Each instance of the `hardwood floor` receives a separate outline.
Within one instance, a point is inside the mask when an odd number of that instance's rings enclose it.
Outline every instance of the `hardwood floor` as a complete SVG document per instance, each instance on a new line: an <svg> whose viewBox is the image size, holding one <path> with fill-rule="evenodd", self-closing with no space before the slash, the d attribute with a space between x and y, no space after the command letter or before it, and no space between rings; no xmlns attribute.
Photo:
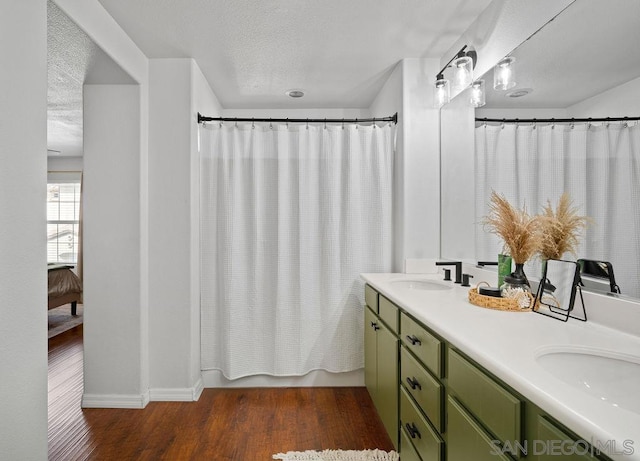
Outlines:
<svg viewBox="0 0 640 461"><path fill-rule="evenodd" d="M373 449L393 450L392 446L365 388L281 388L259 389L205 389L198 402L152 402L143 410L97 409L81 409L82 379L82 329L81 325L49 340L49 460L221 460L248 461L269 460L277 452L331 449Z"/></svg>

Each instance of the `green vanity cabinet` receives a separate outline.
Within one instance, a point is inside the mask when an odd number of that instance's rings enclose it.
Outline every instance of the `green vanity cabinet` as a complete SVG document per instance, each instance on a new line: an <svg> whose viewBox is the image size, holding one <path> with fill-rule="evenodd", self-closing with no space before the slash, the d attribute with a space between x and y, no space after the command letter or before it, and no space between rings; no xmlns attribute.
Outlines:
<svg viewBox="0 0 640 461"><path fill-rule="evenodd" d="M462 352L455 345L442 338L432 329L367 285L365 292L367 307L365 311L365 382L379 414L403 461L554 461L560 459L572 461L611 461L608 457L594 449L531 402Z"/></svg>
<svg viewBox="0 0 640 461"><path fill-rule="evenodd" d="M365 332L364 336L365 348L365 383L380 417L396 449L399 447L399 421L398 398L399 394L398 377L399 366L398 353L397 323L398 309L381 295L372 296L370 291L369 295L365 297L367 304L365 311ZM384 310L384 318L369 305L369 303L382 306ZM394 309L396 321L394 321Z"/></svg>

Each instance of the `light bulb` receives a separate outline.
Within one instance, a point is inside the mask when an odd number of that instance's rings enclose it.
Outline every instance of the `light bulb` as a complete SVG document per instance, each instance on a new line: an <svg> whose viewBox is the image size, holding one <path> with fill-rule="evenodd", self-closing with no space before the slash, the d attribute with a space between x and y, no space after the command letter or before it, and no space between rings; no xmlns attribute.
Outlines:
<svg viewBox="0 0 640 461"><path fill-rule="evenodd" d="M450 102L450 88L449 81L443 78L439 74L438 79L435 83L434 88L434 108L440 108L444 105Z"/></svg>
<svg viewBox="0 0 640 461"><path fill-rule="evenodd" d="M470 95L470 105L473 107L480 107L484 106L486 102L485 97L485 80L478 80L473 82L471 86Z"/></svg>
<svg viewBox="0 0 640 461"><path fill-rule="evenodd" d="M463 90L471 84L473 80L473 61L471 57L467 56L462 56L457 58L453 61L454 73L454 81L453 85L455 90Z"/></svg>
<svg viewBox="0 0 640 461"><path fill-rule="evenodd" d="M494 82L493 87L497 90L506 90L516 86L515 75L515 70L513 64L515 61L515 57L504 57L494 68Z"/></svg>

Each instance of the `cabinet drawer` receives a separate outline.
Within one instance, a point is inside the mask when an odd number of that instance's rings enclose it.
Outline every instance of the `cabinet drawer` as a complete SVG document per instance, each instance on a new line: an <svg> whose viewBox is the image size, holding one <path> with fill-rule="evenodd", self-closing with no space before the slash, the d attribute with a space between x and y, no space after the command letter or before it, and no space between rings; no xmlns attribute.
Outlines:
<svg viewBox="0 0 640 461"><path fill-rule="evenodd" d="M498 442L492 441L491 437L483 431L467 413L450 395L447 401L447 461L510 461L509 457L503 454Z"/></svg>
<svg viewBox="0 0 640 461"><path fill-rule="evenodd" d="M378 294L370 285L365 285L365 301L366 305L370 307L377 315L378 313Z"/></svg>
<svg viewBox="0 0 640 461"><path fill-rule="evenodd" d="M400 430L401 435L400 448L400 456L402 461L422 461L415 449L410 441L410 436L407 434L405 428Z"/></svg>
<svg viewBox="0 0 640 461"><path fill-rule="evenodd" d="M442 423L443 391L443 387L438 380L434 379L404 347L401 347L401 381L407 391L414 399L436 429L441 432L443 431Z"/></svg>
<svg viewBox="0 0 640 461"><path fill-rule="evenodd" d="M538 416L537 426L538 436L534 442L535 446L530 447L530 450L539 455L537 461L555 461L561 457L563 460L574 461L594 461L598 459L591 455L589 447L585 442L576 443L574 438L565 433L565 432L543 416Z"/></svg>
<svg viewBox="0 0 640 461"><path fill-rule="evenodd" d="M381 294L379 297L379 313L380 317L390 328L394 333L398 334L399 313L399 309L390 301L383 296Z"/></svg>
<svg viewBox="0 0 640 461"><path fill-rule="evenodd" d="M403 344L416 355L423 364L438 378L442 378L442 345L441 341L431 334L427 330L406 314L402 312L400 329Z"/></svg>
<svg viewBox="0 0 640 461"><path fill-rule="evenodd" d="M423 460L438 461L442 460L443 442L438 435L434 432L415 406L406 392L403 387L401 388L400 407L400 417L402 428L409 437L416 451Z"/></svg>
<svg viewBox="0 0 640 461"><path fill-rule="evenodd" d="M496 436L502 441L513 445L522 441L521 424L521 401L486 374L454 350L449 349L448 358L448 383L450 388L462 404Z"/></svg>

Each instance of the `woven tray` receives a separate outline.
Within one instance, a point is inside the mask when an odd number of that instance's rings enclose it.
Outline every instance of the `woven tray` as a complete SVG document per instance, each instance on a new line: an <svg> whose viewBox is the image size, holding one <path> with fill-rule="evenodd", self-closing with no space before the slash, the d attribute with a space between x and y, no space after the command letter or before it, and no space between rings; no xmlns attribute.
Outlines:
<svg viewBox="0 0 640 461"><path fill-rule="evenodd" d="M520 305L524 298L528 298L529 302L529 306L533 306L534 302L534 298L532 294L527 292L523 292L522 295L515 298L509 298L495 297L482 295L478 293L478 287L483 284L490 286L488 282L479 282L475 288L470 289L468 294L469 302L477 306L497 310L515 312L529 312L533 309L531 307L525 308L521 308Z"/></svg>

